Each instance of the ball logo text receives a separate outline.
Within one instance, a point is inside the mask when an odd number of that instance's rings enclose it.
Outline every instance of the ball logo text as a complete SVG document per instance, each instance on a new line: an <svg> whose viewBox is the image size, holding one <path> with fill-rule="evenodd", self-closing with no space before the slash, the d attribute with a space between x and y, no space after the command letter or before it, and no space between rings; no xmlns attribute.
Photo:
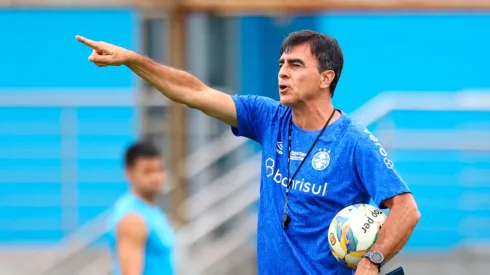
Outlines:
<svg viewBox="0 0 490 275"><path fill-rule="evenodd" d="M367 219L368 219L366 223L364 223L363 227L361 228L365 234L367 231L371 226L374 222L374 221L371 217L367 217ZM379 215L383 213L383 212L380 211L376 209L376 210L371 211L371 213L372 217L376 218Z"/></svg>

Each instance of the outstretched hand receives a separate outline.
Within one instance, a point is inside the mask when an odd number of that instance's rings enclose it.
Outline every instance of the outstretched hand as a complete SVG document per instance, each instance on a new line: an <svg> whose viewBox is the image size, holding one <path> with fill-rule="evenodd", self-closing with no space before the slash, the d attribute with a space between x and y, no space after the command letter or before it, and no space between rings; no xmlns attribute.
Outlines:
<svg viewBox="0 0 490 275"><path fill-rule="evenodd" d="M80 42L93 49L92 53L87 59L92 62L96 65L100 67L111 66L119 66L128 62L131 56L132 52L124 48L115 45L100 41L99 42L77 35L76 40Z"/></svg>

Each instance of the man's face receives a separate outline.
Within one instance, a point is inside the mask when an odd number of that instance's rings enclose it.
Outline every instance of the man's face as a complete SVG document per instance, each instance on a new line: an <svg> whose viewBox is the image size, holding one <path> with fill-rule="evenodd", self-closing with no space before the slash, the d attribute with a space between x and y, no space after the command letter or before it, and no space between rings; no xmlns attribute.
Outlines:
<svg viewBox="0 0 490 275"><path fill-rule="evenodd" d="M278 75L280 100L282 104L292 107L293 106L311 99L317 97L320 93L322 81L322 76L318 69L318 62L316 57L311 52L310 46L306 43L294 46L281 55L279 62L280 69Z"/></svg>
<svg viewBox="0 0 490 275"><path fill-rule="evenodd" d="M141 192L147 194L155 193L161 190L164 178L164 168L163 161L161 157L155 156L157 157L139 157L132 166L127 168L126 172L127 176L133 187L137 192Z"/></svg>

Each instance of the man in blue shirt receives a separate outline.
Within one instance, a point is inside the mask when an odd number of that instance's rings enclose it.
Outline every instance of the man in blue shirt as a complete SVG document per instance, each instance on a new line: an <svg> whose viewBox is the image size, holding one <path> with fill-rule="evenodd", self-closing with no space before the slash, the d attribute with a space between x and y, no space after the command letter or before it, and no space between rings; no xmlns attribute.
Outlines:
<svg viewBox="0 0 490 275"><path fill-rule="evenodd" d="M301 31L290 34L281 45L278 75L280 102L260 96L231 96L208 87L192 75L157 63L131 51L103 42L97 42L78 36L77 40L94 49L88 59L99 66L125 65L154 86L169 99L197 109L230 125L235 135L245 136L261 144L263 155L257 243L258 267L259 274L311 274L344 275L348 274L365 275L378 274L379 267L399 252L408 240L420 217L416 204L407 186L396 171L392 162L378 140L363 127L353 122L345 113L333 107L332 98L343 68L343 54L336 40L326 35L311 31ZM371 250L354 271L337 262L329 250L327 236L328 227L335 214L343 208L356 203L369 203L371 197L380 208L391 208L390 213Z"/></svg>
<svg viewBox="0 0 490 275"><path fill-rule="evenodd" d="M161 155L153 145L145 143L137 143L128 148L125 155L125 170L130 186L130 192L122 196L116 203L108 220L108 236L113 265L113 275L174 275L174 240L173 231L165 215L156 203L156 198L161 188L164 176L164 167Z"/></svg>

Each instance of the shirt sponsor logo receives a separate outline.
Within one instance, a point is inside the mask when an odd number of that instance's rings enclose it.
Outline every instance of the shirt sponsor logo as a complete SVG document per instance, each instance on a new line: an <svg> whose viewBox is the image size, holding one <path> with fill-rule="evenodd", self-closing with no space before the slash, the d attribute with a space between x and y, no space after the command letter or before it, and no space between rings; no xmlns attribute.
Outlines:
<svg viewBox="0 0 490 275"><path fill-rule="evenodd" d="M308 179L303 178L299 179L295 179L293 183L291 184L290 189L291 190L299 191L305 193L309 193L321 196L325 196L327 192L328 183L326 182L322 184L312 183L307 180ZM271 158L267 158L265 162L266 178L272 178L273 181L278 184L281 184L283 188L286 188L289 181L288 177L283 175L283 174L280 170L275 168L275 160Z"/></svg>

